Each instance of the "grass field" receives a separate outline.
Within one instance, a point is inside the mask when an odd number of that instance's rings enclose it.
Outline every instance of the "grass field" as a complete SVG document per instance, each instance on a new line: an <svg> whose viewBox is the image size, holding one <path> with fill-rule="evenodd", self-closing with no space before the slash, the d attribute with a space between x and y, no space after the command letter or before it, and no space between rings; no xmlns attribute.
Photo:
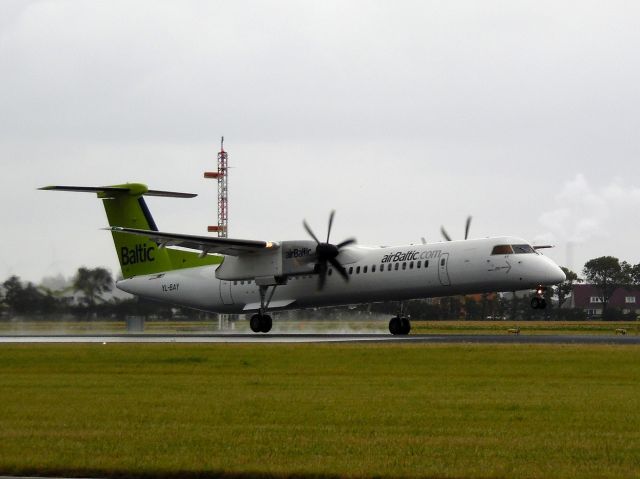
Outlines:
<svg viewBox="0 0 640 479"><path fill-rule="evenodd" d="M0 474L48 474L88 476L261 477L456 477L461 478L640 477L640 348L604 346L449 345L267 345L100 344L96 345L3 345L0 349Z"/></svg>

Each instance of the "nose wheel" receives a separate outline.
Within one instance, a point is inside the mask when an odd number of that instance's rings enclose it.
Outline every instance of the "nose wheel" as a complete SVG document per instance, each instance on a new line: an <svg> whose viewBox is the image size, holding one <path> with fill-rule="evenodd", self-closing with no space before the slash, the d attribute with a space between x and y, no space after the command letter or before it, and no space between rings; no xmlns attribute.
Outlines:
<svg viewBox="0 0 640 479"><path fill-rule="evenodd" d="M397 316L392 318L389 323L389 330L392 335L408 335L411 329L411 325L409 319L401 316Z"/></svg>
<svg viewBox="0 0 640 479"><path fill-rule="evenodd" d="M544 309L547 307L547 303L545 299L543 298L533 297L531 300L531 307L534 309Z"/></svg>
<svg viewBox="0 0 640 479"><path fill-rule="evenodd" d="M547 303L543 296L546 288L541 286L536 289L536 294L531 300L530 304L533 309L544 309L547 307Z"/></svg>

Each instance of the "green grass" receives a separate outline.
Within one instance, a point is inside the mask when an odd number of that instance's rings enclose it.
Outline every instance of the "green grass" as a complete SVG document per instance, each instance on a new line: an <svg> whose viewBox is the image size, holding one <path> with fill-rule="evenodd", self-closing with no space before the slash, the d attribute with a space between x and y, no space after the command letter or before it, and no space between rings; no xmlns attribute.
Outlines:
<svg viewBox="0 0 640 479"><path fill-rule="evenodd" d="M452 345L268 345L109 344L105 345L3 345L0 349L0 474L40 474L122 476L151 475L243 477L309 477L322 476L571 478L576 477L640 477L640 348L603 346Z"/></svg>

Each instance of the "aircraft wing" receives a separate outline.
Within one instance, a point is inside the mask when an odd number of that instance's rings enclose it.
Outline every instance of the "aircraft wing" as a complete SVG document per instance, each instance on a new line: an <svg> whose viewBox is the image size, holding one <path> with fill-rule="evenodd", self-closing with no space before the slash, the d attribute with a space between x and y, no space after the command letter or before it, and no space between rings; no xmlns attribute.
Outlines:
<svg viewBox="0 0 640 479"><path fill-rule="evenodd" d="M249 253L256 253L270 249L274 249L280 246L276 243L263 241L222 238L172 233L121 227L113 227L104 229L117 233L122 233L143 236L149 238L162 246L176 246L200 251L206 254L211 253L225 255L238 256Z"/></svg>

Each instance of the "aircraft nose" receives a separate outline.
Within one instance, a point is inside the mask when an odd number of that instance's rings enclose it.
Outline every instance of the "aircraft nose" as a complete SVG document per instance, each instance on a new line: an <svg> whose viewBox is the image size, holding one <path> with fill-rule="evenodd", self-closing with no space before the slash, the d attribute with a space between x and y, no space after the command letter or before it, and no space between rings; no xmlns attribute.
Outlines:
<svg viewBox="0 0 640 479"><path fill-rule="evenodd" d="M554 264L553 264L551 268L550 275L551 282L554 284L558 284L563 282L566 280L566 276L562 269L558 266Z"/></svg>

